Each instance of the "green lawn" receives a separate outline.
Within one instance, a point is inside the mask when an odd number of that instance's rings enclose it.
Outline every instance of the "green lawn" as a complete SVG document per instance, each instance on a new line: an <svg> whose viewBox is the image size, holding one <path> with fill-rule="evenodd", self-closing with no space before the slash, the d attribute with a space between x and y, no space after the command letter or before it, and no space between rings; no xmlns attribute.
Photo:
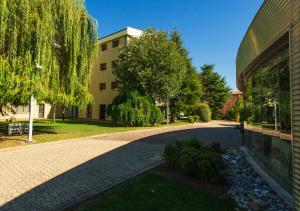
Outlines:
<svg viewBox="0 0 300 211"><path fill-rule="evenodd" d="M108 210L112 211L127 210L140 210L159 211L170 210L177 211L191 210L204 211L208 210L213 211L218 211L235 210L235 205L232 199L228 195L211 193L198 188L186 185L172 177L156 170L152 170L142 175L132 179L127 182L90 199L70 209L73 210L85 210L89 211L96 210Z"/></svg>
<svg viewBox="0 0 300 211"><path fill-rule="evenodd" d="M123 125L110 123L103 123L96 121L72 120L65 120L65 123L61 120L57 120L55 124L53 124L52 120L40 120L38 121L34 121L34 127L33 138L36 143L41 143L54 141L65 140L90 136L110 133L130 131L154 128L156 127L127 127ZM0 148L11 147L21 145L19 141L28 139L26 135L21 136L14 136L8 137L8 141L0 142ZM172 126L188 124L189 123L182 121L178 121L180 122L173 123ZM164 124L158 127L162 127L167 126Z"/></svg>

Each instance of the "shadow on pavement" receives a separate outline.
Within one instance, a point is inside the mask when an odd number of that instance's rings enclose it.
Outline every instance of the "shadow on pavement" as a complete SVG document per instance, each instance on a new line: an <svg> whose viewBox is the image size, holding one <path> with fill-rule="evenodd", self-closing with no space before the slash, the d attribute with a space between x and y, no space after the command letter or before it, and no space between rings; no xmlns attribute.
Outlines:
<svg viewBox="0 0 300 211"><path fill-rule="evenodd" d="M10 201L0 208L0 210L52 210L63 209L90 197L114 186L122 182L162 163L161 157L165 144L172 143L178 140L183 140L191 138L196 138L204 144L208 144L218 142L224 147L232 146L236 147L241 144L241 135L239 131L229 127L217 127L213 128L199 128L187 129L153 135L134 141L94 158L63 173L19 196Z"/></svg>

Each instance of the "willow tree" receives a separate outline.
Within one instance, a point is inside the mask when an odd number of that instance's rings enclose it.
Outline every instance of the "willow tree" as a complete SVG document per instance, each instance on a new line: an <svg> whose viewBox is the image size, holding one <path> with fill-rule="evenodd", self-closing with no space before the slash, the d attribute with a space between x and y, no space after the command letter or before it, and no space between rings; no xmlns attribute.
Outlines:
<svg viewBox="0 0 300 211"><path fill-rule="evenodd" d="M53 106L60 105L64 107L72 106L85 107L91 99L88 89L90 74L90 67L97 41L97 27L96 23L92 17L88 15L84 5L84 0L0 0L0 112L3 114L14 106L27 104L32 93L38 101L45 101L51 103Z"/></svg>

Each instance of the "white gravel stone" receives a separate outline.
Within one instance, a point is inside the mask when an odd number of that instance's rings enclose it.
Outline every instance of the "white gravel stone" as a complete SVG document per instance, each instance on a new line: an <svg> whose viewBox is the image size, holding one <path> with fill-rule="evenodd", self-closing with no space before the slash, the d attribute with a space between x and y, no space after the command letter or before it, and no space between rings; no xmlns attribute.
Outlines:
<svg viewBox="0 0 300 211"><path fill-rule="evenodd" d="M250 211L260 210L275 211L287 211L291 210L287 204L274 192L262 178L258 175L247 161L244 152L238 149L229 148L224 152L223 158L229 167L228 173L229 181L231 185L229 192L240 207Z"/></svg>

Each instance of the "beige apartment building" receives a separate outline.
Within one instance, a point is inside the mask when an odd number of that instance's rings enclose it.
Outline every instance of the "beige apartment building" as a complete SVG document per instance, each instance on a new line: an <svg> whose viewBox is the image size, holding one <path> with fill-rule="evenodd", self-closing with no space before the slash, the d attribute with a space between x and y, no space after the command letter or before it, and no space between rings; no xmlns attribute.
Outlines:
<svg viewBox="0 0 300 211"><path fill-rule="evenodd" d="M46 119L51 117L51 105L49 104L43 103L39 104L36 100L34 100L33 105L33 118L36 119ZM0 114L0 120L4 120L9 119L12 117L16 118L18 120L25 120L29 119L29 106L19 106L14 109L14 113L12 112L10 113L6 116L1 116Z"/></svg>
<svg viewBox="0 0 300 211"><path fill-rule="evenodd" d="M78 112L78 117L84 119L103 120L107 120L106 110L108 105L112 103L113 100L118 94L119 89L117 80L113 73L114 65L118 58L120 49L119 47L128 42L131 37L137 37L141 35L143 31L129 27L127 28L99 39L99 49L100 53L93 66L92 71L91 78L90 91L93 97L93 102L88 106L86 110L82 110Z"/></svg>

